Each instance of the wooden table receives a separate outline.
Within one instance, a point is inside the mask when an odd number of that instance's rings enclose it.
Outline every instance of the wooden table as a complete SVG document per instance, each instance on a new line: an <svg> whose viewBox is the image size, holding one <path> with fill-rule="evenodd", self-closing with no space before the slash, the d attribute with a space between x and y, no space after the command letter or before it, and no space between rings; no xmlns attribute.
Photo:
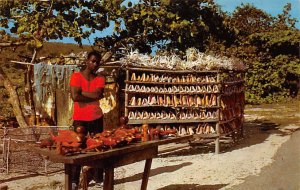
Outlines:
<svg viewBox="0 0 300 190"><path fill-rule="evenodd" d="M48 159L54 162L60 163L64 163L65 177L65 190L71 190L71 180L72 176L71 171L72 165L90 166L93 167L103 168L105 173L104 184L103 190L113 190L114 182L114 168L122 166L143 160L146 160L141 186L141 190L146 190L152 162L152 159L158 155L158 146L164 144L192 139L192 135L185 136L172 138L161 140L151 141L140 143L136 143L130 144L120 148L116 148L103 152L95 152L81 153L76 155L68 156L59 155L53 150L39 148L35 148L35 151L44 156L48 157Z"/></svg>

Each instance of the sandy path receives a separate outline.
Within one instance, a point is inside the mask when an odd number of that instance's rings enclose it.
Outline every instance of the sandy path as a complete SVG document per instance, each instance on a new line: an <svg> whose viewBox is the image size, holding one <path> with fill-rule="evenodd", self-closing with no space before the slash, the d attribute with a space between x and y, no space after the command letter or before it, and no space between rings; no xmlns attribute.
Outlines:
<svg viewBox="0 0 300 190"><path fill-rule="evenodd" d="M170 190L191 189L195 190L200 189L230 189L234 186L242 183L247 176L260 174L262 168L272 164L274 156L281 145L289 140L292 132L300 128L300 124L286 124L282 125L278 128L273 128L270 130L261 130L264 123L261 121L257 122L253 120L261 117L259 114L255 116L252 112L246 119L254 122L247 127L248 133L247 137L232 147L217 155L213 153L201 153L195 154L198 150L193 150L193 154L170 156L166 157L161 157L153 159L151 174L148 185L148 190ZM8 186L10 190L34 190L41 189L46 190L59 189L63 189L63 184L64 176L62 172L51 174L52 175L30 177L23 179L16 179L4 182ZM122 167L115 169L115 176L116 181L115 190L136 190L140 189L141 180L141 176L144 166L144 161ZM0 178L3 181L11 176L1 173ZM93 190L97 188L92 187L88 189ZM299 119L299 115L295 116Z"/></svg>

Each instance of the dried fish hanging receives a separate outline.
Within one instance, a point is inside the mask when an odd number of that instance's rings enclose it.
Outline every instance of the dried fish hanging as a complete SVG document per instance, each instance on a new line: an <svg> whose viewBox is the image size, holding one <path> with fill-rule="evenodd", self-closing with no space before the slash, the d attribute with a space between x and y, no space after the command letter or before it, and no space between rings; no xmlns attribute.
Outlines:
<svg viewBox="0 0 300 190"><path fill-rule="evenodd" d="M52 111L51 109L54 105L53 81L52 79L53 73L53 69L47 65L40 63L41 64L36 64L34 67L34 82L33 84L35 96L34 97L35 101L35 105L37 112L36 114L40 115L41 114L45 115L45 111L47 115L51 115Z"/></svg>
<svg viewBox="0 0 300 190"><path fill-rule="evenodd" d="M56 82L57 88L63 91L69 91L69 84L70 78L74 71L79 71L79 68L75 65L51 65L55 67L56 78Z"/></svg>
<svg viewBox="0 0 300 190"><path fill-rule="evenodd" d="M70 88L69 84L71 76L75 71L79 71L79 67L78 67L75 65L58 65L54 68L56 68L58 74L58 70L60 71L60 75L57 81L57 89L61 89L59 90L65 93L68 93L67 100L68 103L64 105L67 105L68 106L64 109L69 110L70 114L73 108L73 102L71 99L70 92Z"/></svg>
<svg viewBox="0 0 300 190"><path fill-rule="evenodd" d="M46 98L47 94L47 92L48 90L50 94L51 93L50 89L52 85L52 69L47 65L40 63L35 65L34 66L34 81L33 85L34 89L36 95L35 98L37 102L44 102Z"/></svg>

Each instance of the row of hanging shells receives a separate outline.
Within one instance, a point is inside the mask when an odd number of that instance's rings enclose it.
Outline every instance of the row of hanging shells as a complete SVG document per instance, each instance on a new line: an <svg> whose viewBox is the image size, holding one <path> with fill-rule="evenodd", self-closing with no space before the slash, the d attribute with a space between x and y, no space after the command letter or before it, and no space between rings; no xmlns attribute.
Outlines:
<svg viewBox="0 0 300 190"><path fill-rule="evenodd" d="M131 92L135 92L160 93L217 93L219 92L219 88L218 85L211 85L193 86L181 86L183 85L168 87L156 87L158 86L152 87L147 87L143 85L142 86L138 85L129 85L128 87L128 91Z"/></svg>
<svg viewBox="0 0 300 190"><path fill-rule="evenodd" d="M217 133L216 129L216 125L207 123L201 123L197 125L186 125L182 124L178 126L172 126L168 125L162 126L163 125L158 125L154 128L156 128L163 131L166 130L174 129L178 132L176 134L179 136L191 135L196 134L215 134ZM220 125L220 127L219 129L221 134L232 132L233 129L236 129L235 125L237 125L233 122L229 123L225 124L227 125Z"/></svg>
<svg viewBox="0 0 300 190"><path fill-rule="evenodd" d="M194 96L190 95L183 95L179 96L173 95L168 95L164 96L160 95L154 96L156 95L150 95L146 98L136 97L134 96L130 99L129 104L131 106L149 106L153 105L166 106L176 106L174 107L181 106L196 106L194 107L201 106L205 106L209 107L213 106L217 106L217 96L213 94L211 95L205 95L201 97L197 95Z"/></svg>
<svg viewBox="0 0 300 190"><path fill-rule="evenodd" d="M184 111L182 110L176 114L174 113L176 112L168 111L163 111L159 112L159 111L154 112L142 111L130 111L127 118L135 120L146 119L166 119L175 120L179 119L183 120L188 119L199 119L203 120L210 119L216 119L218 118L217 113L217 111L190 110Z"/></svg>
<svg viewBox="0 0 300 190"><path fill-rule="evenodd" d="M135 74L137 73L132 73L131 76L131 81L148 82L153 82L158 83L156 82L167 83L212 83L217 81L217 77L209 76L196 76L191 74L184 76L180 76L182 77L176 76L176 77L168 75L162 74L163 75L154 74L150 74L150 75L143 73L140 75Z"/></svg>

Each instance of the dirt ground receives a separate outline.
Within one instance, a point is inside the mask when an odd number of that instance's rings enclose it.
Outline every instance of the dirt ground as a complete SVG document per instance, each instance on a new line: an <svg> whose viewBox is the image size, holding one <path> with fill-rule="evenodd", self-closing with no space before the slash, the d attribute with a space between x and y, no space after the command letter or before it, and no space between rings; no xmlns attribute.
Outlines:
<svg viewBox="0 0 300 190"><path fill-rule="evenodd" d="M234 189L233 187L244 182L248 176L252 176L259 175L263 167L271 165L274 160L274 156L283 143L287 142L290 138L292 133L300 128L300 98L290 103L252 106L247 106L245 112L245 137L234 144L221 144L222 153L218 154L214 154L213 149L197 147L188 147L174 152L162 154L152 162L152 168L148 184L148 190L179 190L184 189L199 190ZM9 190L42 190L63 189L64 177L62 170L62 165L49 164L49 175L43 175L43 159L39 158L33 162L36 168L38 164L38 171L25 172L15 171L8 174L4 173L0 173L0 183L8 186ZM140 189L141 179L144 165L144 161L136 163L115 169L115 190L135 190ZM94 187L90 187L91 190L97 189Z"/></svg>

